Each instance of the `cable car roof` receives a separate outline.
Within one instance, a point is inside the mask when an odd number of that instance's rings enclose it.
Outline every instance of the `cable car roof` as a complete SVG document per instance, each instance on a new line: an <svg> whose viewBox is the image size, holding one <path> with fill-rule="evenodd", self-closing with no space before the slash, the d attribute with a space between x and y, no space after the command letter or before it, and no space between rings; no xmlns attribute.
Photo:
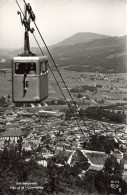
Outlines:
<svg viewBox="0 0 127 195"><path fill-rule="evenodd" d="M24 62L22 61L26 62L25 61L29 62L36 61L42 61L40 60L44 61L48 60L47 56L17 56L19 57L14 57L13 60L15 62L19 61L17 62Z"/></svg>

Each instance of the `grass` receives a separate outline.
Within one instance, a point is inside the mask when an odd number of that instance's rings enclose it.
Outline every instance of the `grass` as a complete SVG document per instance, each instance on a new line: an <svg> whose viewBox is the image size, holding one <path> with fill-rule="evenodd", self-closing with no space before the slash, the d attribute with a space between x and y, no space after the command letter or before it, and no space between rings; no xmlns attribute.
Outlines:
<svg viewBox="0 0 127 195"><path fill-rule="evenodd" d="M127 94L122 93L120 94L111 93L109 88L109 86L113 84L115 86L119 85L121 87L123 84L115 82L112 83L111 81L103 80L96 80L94 81L89 79L83 78L83 80L81 80L81 78L80 73L68 71L66 71L61 68L60 71L68 87L71 88L76 87L74 86L89 85L100 84L105 88L99 88L97 94L93 94L89 92L87 92L83 93L84 96L88 94L92 99L100 99L103 97L108 97L113 99L117 99L116 102L123 99ZM0 96L6 95L10 95L12 92L12 82L8 80L11 78L11 72L7 72L6 76L0 74ZM57 98L62 97L62 95L57 85L52 85L55 81L51 73L49 73L49 96L47 100L53 98L53 99ZM58 75L55 73L59 82L60 86L64 89L62 89L66 98L70 96L69 95L62 82ZM122 73L124 74L118 74L117 73L116 78L122 78L126 79L126 74ZM110 78L112 78L112 74L107 76ZM83 74L88 74L86 75L92 74L83 72ZM108 92L103 92L103 90L109 90ZM109 102L111 101L115 102L112 100L107 100L110 101L106 103L111 103ZM72 95L73 97L73 92ZM121 88L120 89L121 91Z"/></svg>
<svg viewBox="0 0 127 195"><path fill-rule="evenodd" d="M88 158L93 164L100 165L104 165L105 160L107 157L107 155L106 154L102 154L98 153L100 154L96 153L85 153Z"/></svg>

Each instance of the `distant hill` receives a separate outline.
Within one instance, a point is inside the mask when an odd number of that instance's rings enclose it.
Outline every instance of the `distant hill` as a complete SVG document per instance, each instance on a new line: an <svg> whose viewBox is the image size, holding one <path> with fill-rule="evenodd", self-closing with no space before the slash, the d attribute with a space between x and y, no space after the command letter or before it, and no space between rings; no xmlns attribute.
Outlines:
<svg viewBox="0 0 127 195"><path fill-rule="evenodd" d="M65 69L75 71L91 71L96 72L94 71L103 72L127 72L126 64L127 62L126 41L126 36L122 36L124 37L111 37L103 39L96 39L92 41L84 43L79 43L72 45L70 45L58 46L52 49L52 55L54 56L55 60L59 66L65 66Z"/></svg>
<svg viewBox="0 0 127 195"><path fill-rule="evenodd" d="M81 71L79 72L86 71L95 72L97 72L95 71L108 73L113 72L119 73L123 72L127 72L126 64L127 60L126 43L126 36L120 37L114 37L93 33L78 33L58 43L51 46L49 46L49 49L56 62L59 66L63 66L65 69L73 71ZM11 58L18 55L18 54L22 53L23 49L23 48L15 50L2 50L0 47L0 59L5 58L7 63L4 67L9 67L10 65ZM36 55L41 55L39 48L35 47L30 49L32 52L38 54ZM47 51L43 48L42 48L45 54L48 55ZM1 63L0 66L1 68ZM3 63L2 66L3 68Z"/></svg>
<svg viewBox="0 0 127 195"><path fill-rule="evenodd" d="M56 44L54 44L50 46L48 46L50 50L55 47L65 45L73 45L78 43L82 43L86 42L84 43L97 39L102 39L110 37L106 35L96 34L97 33L84 32L79 32L81 33L77 33L70 37ZM23 48L21 48L16 50L12 49L14 50L10 49L4 49L0 48L0 54L4 54L11 55L12 57L12 53L14 57L15 56L23 52ZM31 50L32 52L37 54L41 54L40 49L37 47L32 47ZM46 49L44 48L41 49L46 52Z"/></svg>
<svg viewBox="0 0 127 195"><path fill-rule="evenodd" d="M65 39L62 41L58 43L51 46L52 47L60 46L65 45L73 45L79 43L84 43L92 41L98 39L103 39L111 37L109 36L100 34L87 32L81 32L77 33L70 37Z"/></svg>

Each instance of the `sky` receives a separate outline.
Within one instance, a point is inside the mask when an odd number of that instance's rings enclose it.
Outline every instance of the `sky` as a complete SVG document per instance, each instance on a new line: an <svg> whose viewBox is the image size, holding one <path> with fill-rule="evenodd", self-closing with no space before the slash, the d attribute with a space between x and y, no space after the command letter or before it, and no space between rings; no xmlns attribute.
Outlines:
<svg viewBox="0 0 127 195"><path fill-rule="evenodd" d="M51 45L61 41L79 32L90 32L108 35L115 36L124 36L127 32L127 27L126 23L127 19L127 0L26 0L26 2L31 4L33 10L36 16L36 23L39 28L44 39L47 45ZM0 48L19 48L23 47L24 43L24 28L21 24L19 15L17 15L18 7L15 0L0 0ZM31 23L31 27L35 28L35 35L41 46L43 46L43 42L42 42L33 23ZM30 42L32 47L37 45L32 35L30 33ZM23 11L24 9L24 5L23 0L17 0Z"/></svg>

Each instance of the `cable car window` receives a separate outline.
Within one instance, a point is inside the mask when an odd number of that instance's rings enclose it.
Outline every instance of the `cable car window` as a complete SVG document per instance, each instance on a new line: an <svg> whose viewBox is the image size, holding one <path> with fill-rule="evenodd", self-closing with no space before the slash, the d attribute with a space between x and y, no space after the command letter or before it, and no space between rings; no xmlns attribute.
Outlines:
<svg viewBox="0 0 127 195"><path fill-rule="evenodd" d="M15 73L18 74L36 74L36 63L15 63Z"/></svg>
<svg viewBox="0 0 127 195"><path fill-rule="evenodd" d="M47 70L46 66L46 62L41 62L41 74L44 74Z"/></svg>

